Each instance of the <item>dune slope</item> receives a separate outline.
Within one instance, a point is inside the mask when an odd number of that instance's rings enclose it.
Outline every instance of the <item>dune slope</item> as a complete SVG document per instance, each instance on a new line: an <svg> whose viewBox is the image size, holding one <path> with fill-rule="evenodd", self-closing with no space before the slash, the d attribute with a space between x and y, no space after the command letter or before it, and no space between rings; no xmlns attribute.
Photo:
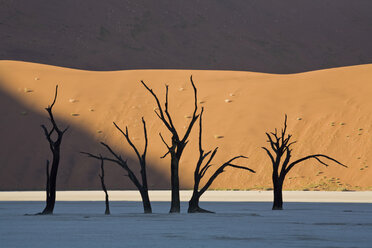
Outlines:
<svg viewBox="0 0 372 248"><path fill-rule="evenodd" d="M372 63L372 1L360 0L266 0L262 1L250 0L207 0L201 1L179 0L159 0L155 1L141 0L94 0L86 1L64 0L19 0L15 1L0 1L0 60L18 60L90 70L159 69L194 69L250 71L274 73L290 73L352 65Z"/></svg>
<svg viewBox="0 0 372 248"><path fill-rule="evenodd" d="M56 117L62 126L70 126L62 147L61 169L58 181L58 189L99 189L98 162L84 157L79 151L104 152L98 141L105 141L127 158L133 168L138 167L132 151L112 124L115 120L122 128L127 125L134 142L142 149L143 139L141 116L145 118L148 124L149 142L148 160L150 185L152 189L169 188L169 158L160 159L166 150L158 135L159 131L169 140L169 136L154 112L155 104L153 99L140 83L143 79L164 100L165 84L170 86L170 111L179 130L183 133L193 109L193 96L189 78L192 74L198 90L200 106L205 107L203 141L205 150L219 147L215 165L241 153L250 158L239 162L257 171L255 175L238 170L227 169L211 186L216 189L258 189L271 187L269 159L260 147L267 146L265 132L282 127L284 114L288 114L288 125L294 139L299 142L293 146L294 159L314 152L327 154L349 165L347 169L332 164L328 169L314 161L309 161L296 168L289 174L285 185L285 189L326 189L331 190L354 189L367 189L372 187L370 163L372 159L371 151L372 115L372 64L286 75L280 75L231 71L173 70L135 70L108 72L83 71L39 64L10 61L0 61L0 112L1 116L0 123L0 190L43 189L45 177L45 160L51 155L39 124L48 123L44 108L52 101L55 85L59 84L59 95L54 109ZM182 188L191 188L193 183L193 171L197 157L197 128L193 129L189 144L181 161L180 171ZM133 188L123 170L114 165L107 168L107 183L109 188Z"/></svg>

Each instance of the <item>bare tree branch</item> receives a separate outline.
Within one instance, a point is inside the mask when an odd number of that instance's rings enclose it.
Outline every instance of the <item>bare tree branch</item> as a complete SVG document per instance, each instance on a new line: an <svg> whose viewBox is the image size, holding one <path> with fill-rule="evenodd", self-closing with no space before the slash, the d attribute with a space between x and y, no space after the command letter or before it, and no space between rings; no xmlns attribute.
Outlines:
<svg viewBox="0 0 372 248"><path fill-rule="evenodd" d="M155 112L162 121L167 128L172 132L174 129L173 130L170 124L169 124L165 118L164 113L159 100L157 96L153 91L152 89L147 86L144 82L144 81L141 80L142 85L147 89L154 98L157 104L159 111L159 113Z"/></svg>
<svg viewBox="0 0 372 248"><path fill-rule="evenodd" d="M291 163L286 170L286 174L287 173L296 165L306 160L313 158L317 159L320 163L326 166L328 166L329 165L325 163L320 161L319 158L320 157L322 157L332 161L346 168L347 168L347 166L336 160L326 155L320 154L316 154L314 155L310 155L297 160Z"/></svg>
<svg viewBox="0 0 372 248"><path fill-rule="evenodd" d="M169 150L173 149L171 147L171 145L170 147L164 139L161 133L159 131L159 135L162 141L166 146L168 149Z"/></svg>
<svg viewBox="0 0 372 248"><path fill-rule="evenodd" d="M234 168L236 168L246 170L251 171L249 172L255 173L255 171L247 167L237 165L231 164L230 163L226 165Z"/></svg>
<svg viewBox="0 0 372 248"><path fill-rule="evenodd" d="M207 170L212 166L210 165L218 150L218 147L216 147L213 151L207 162L205 164L200 171L200 177L202 178ZM203 161L205 157L206 157L208 156L204 156L202 159L202 161Z"/></svg>
<svg viewBox="0 0 372 248"><path fill-rule="evenodd" d="M174 125L171 117L169 113L168 104L168 100L169 102L168 95L169 87L170 86L166 85L166 91L165 106L165 110L164 110L166 115L168 119L168 122L172 129L172 130L176 130L175 126Z"/></svg>
<svg viewBox="0 0 372 248"><path fill-rule="evenodd" d="M193 126L197 119L198 119L199 115L196 114L198 109L197 98L197 90L194 83L191 74L190 79L190 81L192 85L194 94L194 110L191 121L190 122L187 129L181 142L184 143L188 138Z"/></svg>
<svg viewBox="0 0 372 248"><path fill-rule="evenodd" d="M119 163L118 162L117 160L106 157L101 156L103 157L99 156L101 155L96 155L86 152L80 152L80 153L88 156L89 157L94 158L100 160L102 159L108 161L115 163Z"/></svg>
<svg viewBox="0 0 372 248"><path fill-rule="evenodd" d="M162 141L166 146L168 150L161 158L165 158L169 153L171 158L171 180L172 196L171 207L170 212L180 212L180 206L179 183L179 165L182 154L184 149L188 143L188 139L194 124L200 116L197 113L198 109L197 102L197 90L194 84L193 80L191 75L190 80L194 93L194 109L192 117L187 127L184 135L182 139L180 139L180 136L174 125L171 115L169 111L169 87L170 86L166 85L164 111L161 105L159 99L152 89L150 88L142 81L141 82L145 88L149 91L154 98L158 107L158 111L155 111L158 117L163 123L170 132L171 134L171 145L168 144L164 139L160 133L159 135Z"/></svg>
<svg viewBox="0 0 372 248"><path fill-rule="evenodd" d="M210 164L205 164L205 165L201 171L200 171L199 175L200 179L204 177L204 176L208 170L208 169L214 165Z"/></svg>
<svg viewBox="0 0 372 248"><path fill-rule="evenodd" d="M276 152L279 148L279 144L276 142L274 142L269 133L266 133L266 137L267 136L269 140L268 139L268 144L269 142L274 152Z"/></svg>
<svg viewBox="0 0 372 248"><path fill-rule="evenodd" d="M47 107L50 109L52 109L56 101L58 92L58 85L56 85L55 94L54 99L51 105Z"/></svg>
<svg viewBox="0 0 372 248"><path fill-rule="evenodd" d="M104 146L117 160L118 161L119 161L123 168L125 169L129 168L128 169L130 168L128 167L126 161L123 160L121 156L116 154L111 148L111 147L103 142L100 142L100 144Z"/></svg>
<svg viewBox="0 0 372 248"><path fill-rule="evenodd" d="M126 131L124 133L122 130L115 122L113 122L114 126L119 130L126 139L128 143L131 147L135 153L140 162L142 159L142 158L139 152L135 146L132 142L129 136L128 129L128 127L126 127Z"/></svg>
<svg viewBox="0 0 372 248"><path fill-rule="evenodd" d="M270 152L266 147L262 147L262 149L264 149L270 158L273 164L275 163L275 159L274 159L272 154Z"/></svg>
<svg viewBox="0 0 372 248"><path fill-rule="evenodd" d="M133 172L129 167L127 163L127 161L125 161L111 149L111 147L103 142L100 142L116 159L109 158L100 156L98 155L94 155L90 153L84 152L80 152L83 154L85 154L92 158L98 159L101 160L106 160L117 164L127 171L128 175L128 176L138 189L141 190L142 188L142 186L137 178Z"/></svg>
<svg viewBox="0 0 372 248"><path fill-rule="evenodd" d="M62 131L59 128L54 118L53 113L53 106L55 105L58 94L58 85L56 85L55 93L54 98L52 104L45 108L49 116L49 120L52 124L52 128L48 131L48 128L44 125L40 125L48 142L53 157L52 162L51 168L49 174L49 160L47 160L47 197L46 206L41 214L53 214L55 204L56 194L56 180L58 171L60 156L60 146L62 141L63 135L68 129L68 127ZM56 132L57 136L53 141L52 137L54 132Z"/></svg>
<svg viewBox="0 0 372 248"><path fill-rule="evenodd" d="M145 142L144 149L142 157L142 158L144 161L147 153L148 141L147 131L146 124L146 123L144 119L144 117L142 117L142 120L144 132L144 136Z"/></svg>
<svg viewBox="0 0 372 248"><path fill-rule="evenodd" d="M112 154L114 158L103 157L101 154L97 155L92 154L87 152L81 152L89 157L101 160L102 164L104 160L112 162L117 164L124 169L127 173L127 175L132 182L137 188L141 195L145 214L146 213L152 213L151 205L148 193L148 189L146 169L146 156L148 144L148 139L147 135L146 122L142 116L142 120L144 132L144 139L145 141L144 150L141 156L137 148L131 140L129 134L128 128L127 126L124 132L114 121L114 126L118 129L125 138L128 143L135 152L141 168L140 172L142 180L142 185L135 174L128 165L127 161L122 159L122 157L115 152L113 150L110 146L103 142L99 142ZM108 200L108 196L106 193L106 203Z"/></svg>
<svg viewBox="0 0 372 248"><path fill-rule="evenodd" d="M252 172L255 173L255 171L247 167L239 166L231 164L231 162L239 158L248 158L245 156L239 155L241 156L238 156L234 157L221 165L212 175L204 186L200 191L199 193L200 195L204 193L212 184L219 174L223 173L225 168L229 166L232 167L240 169L244 169Z"/></svg>
<svg viewBox="0 0 372 248"><path fill-rule="evenodd" d="M321 154L316 154L307 156L290 163L292 149L290 147L297 141L290 142L292 135L287 133L287 115L285 115L284 126L281 131L281 135L279 138L277 133L277 129L275 129L275 132L265 133L269 140L268 141L273 151L273 153L270 152L268 148L262 147L266 152L270 159L273 167L272 178L274 189L274 197L273 210L278 210L282 209L283 202L282 197L282 190L285 177L290 170L296 165L309 159L313 158L323 165L328 166L328 164L319 159L320 157L325 158L336 163L345 167L342 163L328 156ZM285 155L284 161L280 161L284 155Z"/></svg>

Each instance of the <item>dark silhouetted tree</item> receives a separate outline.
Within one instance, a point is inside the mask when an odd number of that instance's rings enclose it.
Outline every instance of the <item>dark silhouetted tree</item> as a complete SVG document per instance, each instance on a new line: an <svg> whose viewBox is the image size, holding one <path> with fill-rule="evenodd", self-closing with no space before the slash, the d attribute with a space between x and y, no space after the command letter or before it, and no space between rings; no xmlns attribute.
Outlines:
<svg viewBox="0 0 372 248"><path fill-rule="evenodd" d="M171 144L168 144L164 139L160 132L159 134L161 139L166 146L168 150L161 158L165 158L169 153L171 157L171 204L170 213L179 213L180 211L179 179L179 163L183 152L188 142L188 138L190 134L194 124L198 118L200 114L197 114L198 107L197 96L197 90L194 84L193 80L191 75L190 80L194 93L194 110L190 122L187 127L184 135L181 137L174 124L168 109L168 85L166 85L166 94L165 99L164 110L156 94L142 81L141 82L145 88L149 91L154 98L156 102L157 106L156 114L171 134Z"/></svg>
<svg viewBox="0 0 372 248"><path fill-rule="evenodd" d="M99 155L94 155L90 153L84 152L80 152L87 155L90 157L101 160L101 159L115 163L124 169L128 173L127 175L139 191L143 202L144 213L152 213L151 205L148 193L148 187L146 171L146 157L148 142L146 124L143 118L142 119L144 134L145 144L143 152L141 156L136 146L132 142L129 136L128 130L127 126L125 132L114 122L114 126L121 132L126 139L128 143L132 148L136 154L140 165L140 171L142 182L141 184L135 174L130 168L126 160L125 160L119 155L112 150L110 146L102 142L101 143L109 152L113 156L112 158L108 157L102 157Z"/></svg>
<svg viewBox="0 0 372 248"><path fill-rule="evenodd" d="M68 127L63 130L59 128L54 118L52 110L57 98L58 90L58 84L55 90L55 94L54 99L51 105L45 108L48 113L50 121L52 125L52 127L49 131L45 125L41 125L44 132L46 138L49 143L49 146L52 153L52 165L49 173L49 160L47 160L46 171L46 177L47 175L46 184L46 206L40 214L46 215L47 214L53 214L55 204L56 192L56 183L57 177L60 158L60 148L62 140L64 134L68 129Z"/></svg>
<svg viewBox="0 0 372 248"><path fill-rule="evenodd" d="M283 184L286 176L291 169L295 166L307 160L312 158L316 160L323 165L328 166L328 164L322 161L321 158L332 161L344 167L348 167L336 160L326 155L320 154L315 154L306 156L297 160L293 162L290 162L292 154L291 155L292 150L291 147L296 141L291 142L292 135L286 133L287 131L287 115L285 115L284 127L279 135L276 128L275 132L265 133L268 138L268 142L273 153L270 152L268 148L262 147L266 152L269 157L273 167L272 179L274 191L274 200L272 210L283 210L283 200L282 196Z"/></svg>
<svg viewBox="0 0 372 248"><path fill-rule="evenodd" d="M104 176L105 178L104 169L104 160L101 154L99 155L101 162L100 168L101 170L101 174L99 174L99 176L101 183L102 190L104 191L105 195L105 204L106 208L105 209L105 213L106 215L110 215L109 198L109 197L105 183L105 181Z"/></svg>
<svg viewBox="0 0 372 248"><path fill-rule="evenodd" d="M211 163L217 152L218 148L217 146L213 151L204 152L202 145L202 123L203 107L199 119L199 156L194 173L194 184L193 193L191 198L189 202L188 213L213 213L213 212L203 209L199 207L199 200L202 195L212 184L215 179L223 172L226 167L230 167L240 169L247 170L253 173L256 173L252 169L245 167L233 164L236 159L243 158L248 158L244 156L236 156L225 162L215 171L203 187L199 191L200 182L203 177L208 170L212 165ZM203 166L203 162L206 161Z"/></svg>

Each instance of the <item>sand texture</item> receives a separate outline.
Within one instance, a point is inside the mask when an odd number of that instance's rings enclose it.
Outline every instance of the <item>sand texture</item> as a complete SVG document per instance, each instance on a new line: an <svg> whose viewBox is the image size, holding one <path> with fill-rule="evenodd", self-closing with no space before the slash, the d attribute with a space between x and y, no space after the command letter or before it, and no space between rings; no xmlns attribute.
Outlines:
<svg viewBox="0 0 372 248"><path fill-rule="evenodd" d="M130 135L137 146L143 149L142 116L147 121L149 138L148 163L149 184L151 189L169 189L169 158L159 159L167 151L159 136L160 131L169 142L170 136L154 112L155 101L140 83L142 79L164 100L165 84L169 85L170 111L179 132L183 133L193 111L193 96L189 78L192 74L198 90L199 107L205 107L203 142L205 149L219 148L214 164L218 164L236 155L247 155L249 159L238 162L255 170L255 175L239 170L227 169L211 187L217 189L259 189L271 187L271 166L262 146L267 146L265 132L282 127L284 114L288 114L289 131L298 142L293 147L294 159L313 153L325 153L348 165L348 169L332 164L328 169L314 161L309 161L293 169L286 180L285 189L325 189L332 190L355 189L370 189L372 185L371 177L372 145L372 64L294 74L281 75L231 71L169 70L138 70L103 72L84 71L24 62L0 61L0 138L0 190L39 190L44 188L46 158L50 159L50 153L40 125L48 123L45 108L52 101L55 85L59 84L59 93L54 112L58 122L62 127L71 126L63 139L58 189L99 189L98 162L81 155L80 151L107 154L98 141L106 142L127 159L132 168L139 168L134 154L121 135L113 126L113 121L123 128L128 125ZM181 185L183 189L190 189L193 184L193 172L197 157L197 128L194 128L180 164ZM133 189L132 185L123 170L114 164L107 168L107 186L111 189Z"/></svg>

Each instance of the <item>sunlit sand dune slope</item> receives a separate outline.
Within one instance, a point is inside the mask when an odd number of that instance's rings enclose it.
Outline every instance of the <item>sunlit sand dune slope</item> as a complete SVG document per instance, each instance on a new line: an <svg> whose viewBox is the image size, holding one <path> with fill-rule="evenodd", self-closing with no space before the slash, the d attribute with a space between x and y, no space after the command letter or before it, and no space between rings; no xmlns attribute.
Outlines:
<svg viewBox="0 0 372 248"><path fill-rule="evenodd" d="M289 174L285 185L285 189L323 189L334 190L371 188L372 134L372 64L286 75L280 75L230 71L166 70L142 70L103 72L84 71L38 64L10 61L0 61L0 133L0 190L28 189L43 189L45 178L45 160L51 158L47 142L40 127L41 124L48 124L45 108L53 99L55 85L59 85L58 98L54 108L55 116L62 127L71 126L63 140L58 189L99 189L98 161L91 160L78 152L83 151L107 154L98 141L104 141L127 158L132 169L138 167L134 154L121 135L113 125L113 121L123 128L127 125L134 142L139 148L143 149L142 116L148 124L149 143L148 160L150 189L169 188L169 158L159 159L167 151L159 136L159 131L169 140L169 134L155 114L155 101L139 81L143 80L164 100L165 84L169 84L169 105L171 114L180 133L184 132L193 110L193 95L189 78L192 74L198 90L199 107L204 107L203 132L204 150L219 147L214 164L218 164L236 155L247 155L248 159L239 161L240 165L248 166L256 171L255 175L239 170L227 169L211 187L217 189L250 189L270 188L271 166L262 146L267 146L265 132L282 127L284 115L288 115L289 131L298 142L292 146L294 159L313 153L327 154L346 164L350 168L344 168L331 163L328 169L314 160L300 165ZM191 188L193 184L193 172L197 158L197 126L195 126L181 161L180 170L182 188ZM133 188L124 171L116 165L107 164L107 186L114 189Z"/></svg>

